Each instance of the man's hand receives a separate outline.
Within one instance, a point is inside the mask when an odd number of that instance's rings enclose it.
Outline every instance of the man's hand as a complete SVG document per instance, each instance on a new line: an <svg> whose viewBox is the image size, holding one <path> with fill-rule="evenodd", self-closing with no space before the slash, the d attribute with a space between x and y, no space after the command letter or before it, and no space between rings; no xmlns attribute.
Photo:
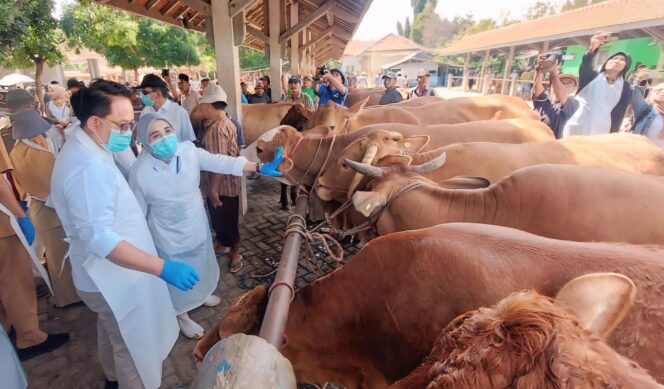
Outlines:
<svg viewBox="0 0 664 389"><path fill-rule="evenodd" d="M591 43L589 49L592 52L596 51L599 47L608 42L611 35L610 33L601 31L596 33L591 37Z"/></svg>
<svg viewBox="0 0 664 389"><path fill-rule="evenodd" d="M223 204L221 200L219 199L219 195L218 193L210 192L208 193L208 197L213 208L221 207Z"/></svg>

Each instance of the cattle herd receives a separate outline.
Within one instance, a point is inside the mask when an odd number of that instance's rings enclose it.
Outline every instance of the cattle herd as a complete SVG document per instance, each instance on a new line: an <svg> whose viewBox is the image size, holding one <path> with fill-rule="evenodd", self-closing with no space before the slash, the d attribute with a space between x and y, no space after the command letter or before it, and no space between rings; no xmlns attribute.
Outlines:
<svg viewBox="0 0 664 389"><path fill-rule="evenodd" d="M657 343L664 337L664 225L664 151L640 135L622 133L557 140L523 100L506 96L491 95L450 99L425 97L387 106L366 106L369 96L347 108L330 103L313 112L290 104L254 105L245 113L245 137L262 161L270 161L281 146L286 156L279 167L287 184L310 188L311 220L327 220L337 232L352 231L365 245L346 265L298 291L290 309L282 354L289 359L299 382L317 384L331 382L352 388L652 388L664 381L664 348ZM265 286L259 286L241 298L195 348L201 356L221 338L237 333L256 334L269 296Z"/></svg>

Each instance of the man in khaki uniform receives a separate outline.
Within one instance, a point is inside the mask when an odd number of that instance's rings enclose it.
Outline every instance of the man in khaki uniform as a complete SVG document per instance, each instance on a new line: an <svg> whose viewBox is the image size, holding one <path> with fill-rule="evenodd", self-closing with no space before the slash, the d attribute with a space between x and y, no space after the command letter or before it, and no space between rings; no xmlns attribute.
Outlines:
<svg viewBox="0 0 664 389"><path fill-rule="evenodd" d="M12 116L13 137L17 142L10 154L11 160L14 166L13 176L16 184L22 194L30 194L30 215L38 235L42 239L46 252L46 259L49 277L54 294L54 301L57 306L61 307L81 301L74 287L71 272L71 266L68 261L62 266L69 247L64 240L66 236L55 210L45 204L50 192L50 180L55 160L55 149L52 141L45 136L51 125L39 115L38 111L31 109L27 109L18 112Z"/></svg>
<svg viewBox="0 0 664 389"><path fill-rule="evenodd" d="M10 223L10 216L3 211L0 215L0 268L0 322L7 331L12 326L16 332L16 346L18 354L21 360L26 360L59 347L69 339L69 334L48 334L39 329L36 293L30 257ZM26 218L26 214L23 210L14 196L12 188L5 176L13 167L2 141L0 145L0 202L15 218Z"/></svg>

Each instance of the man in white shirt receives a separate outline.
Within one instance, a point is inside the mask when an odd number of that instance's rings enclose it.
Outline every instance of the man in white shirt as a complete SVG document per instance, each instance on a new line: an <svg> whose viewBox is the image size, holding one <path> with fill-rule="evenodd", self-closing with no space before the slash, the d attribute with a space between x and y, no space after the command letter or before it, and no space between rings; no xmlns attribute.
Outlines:
<svg viewBox="0 0 664 389"><path fill-rule="evenodd" d="M191 88L189 80L189 76L182 73L178 75L178 87L180 92L178 100L179 100L181 106L186 109L188 113L191 113L194 108L198 105L200 97L198 93Z"/></svg>
<svg viewBox="0 0 664 389"><path fill-rule="evenodd" d="M196 139L190 119L189 114L186 109L168 99L168 86L165 81L158 76L153 74L147 74L143 79L140 86L142 90L141 98L146 107L141 111L141 116L149 112L157 112L167 117L169 121L175 128L177 137L179 141L193 141Z"/></svg>

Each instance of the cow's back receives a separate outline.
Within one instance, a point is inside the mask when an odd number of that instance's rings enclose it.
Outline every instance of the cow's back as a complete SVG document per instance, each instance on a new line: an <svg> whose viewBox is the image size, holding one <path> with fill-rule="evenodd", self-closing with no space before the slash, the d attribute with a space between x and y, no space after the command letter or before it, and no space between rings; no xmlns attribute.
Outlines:
<svg viewBox="0 0 664 389"><path fill-rule="evenodd" d="M278 127L281 121L293 104L280 102L273 104L246 104L242 106L243 113L242 124L246 145L249 145L258 139L262 134L271 129Z"/></svg>
<svg viewBox="0 0 664 389"><path fill-rule="evenodd" d="M366 246L343 268L301 290L292 305L287 331L293 342L283 352L293 363L300 380L309 383L311 371L335 383L343 379L351 380L380 371L390 381L395 381L411 372L430 351L434 340L442 328L458 315L482 306L490 306L516 290L534 289L545 295L554 296L563 285L575 277L592 272L613 271L624 274L633 279L640 291L635 306L609 341L617 351L633 359L646 368L660 380L664 379L664 349L659 348L657 340L664 334L660 317L662 313L661 288L664 277L663 251L627 245L568 242L548 239L508 228L477 224L448 224L420 230L396 233L373 240ZM300 342L307 343L315 348L308 353L323 352L325 357L318 361L301 348ZM296 334L307 339L295 340L290 334Z"/></svg>

